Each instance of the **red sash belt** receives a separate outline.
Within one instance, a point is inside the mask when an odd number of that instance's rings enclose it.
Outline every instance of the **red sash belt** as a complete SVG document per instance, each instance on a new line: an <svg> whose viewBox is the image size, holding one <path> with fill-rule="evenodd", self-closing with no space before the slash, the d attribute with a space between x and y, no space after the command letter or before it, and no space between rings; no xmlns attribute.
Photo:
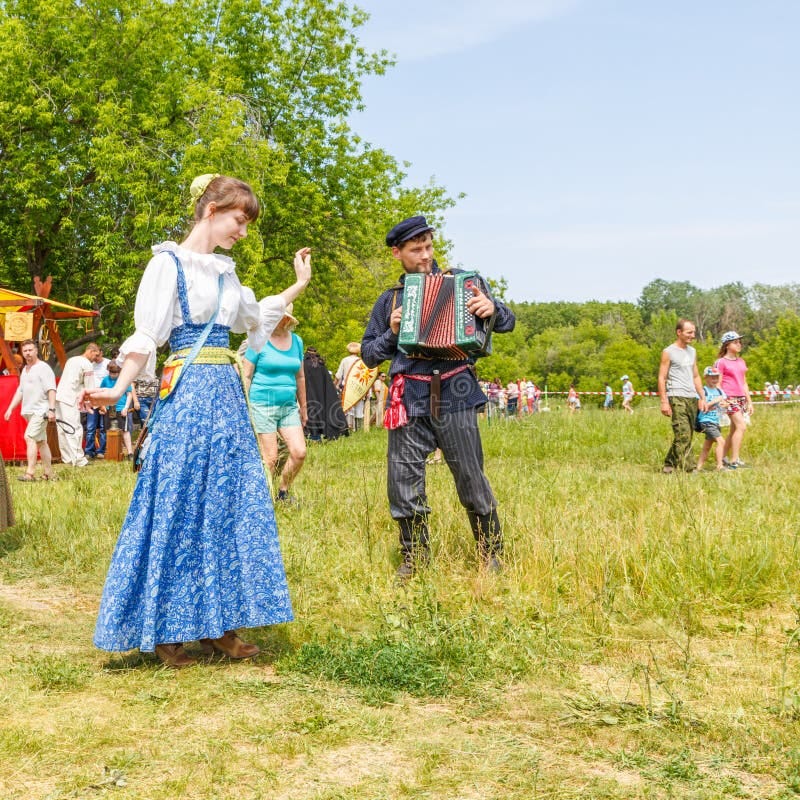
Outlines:
<svg viewBox="0 0 800 800"><path fill-rule="evenodd" d="M450 371L440 374L438 372L432 375L416 374L409 374L405 375L400 373L394 375L392 381L389 394L389 402L384 415L384 427L390 430L405 426L408 422L408 416L403 400L406 379L432 384L431 395L431 415L438 419L439 415L440 393L440 381L448 379L470 368L470 364L464 364Z"/></svg>

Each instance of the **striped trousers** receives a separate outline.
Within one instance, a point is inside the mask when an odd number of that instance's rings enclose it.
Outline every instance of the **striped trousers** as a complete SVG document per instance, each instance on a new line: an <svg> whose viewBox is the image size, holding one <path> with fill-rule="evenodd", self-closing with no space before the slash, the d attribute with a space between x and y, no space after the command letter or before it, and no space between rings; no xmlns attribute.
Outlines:
<svg viewBox="0 0 800 800"><path fill-rule="evenodd" d="M395 519L426 519L431 510L428 504L425 483L426 458L439 447L454 478L459 500L469 513L486 516L496 509L497 502L483 470L483 450L477 423L477 411L473 408L441 415L439 420L429 416L409 418L408 425L388 431L388 476L387 485L391 516Z"/></svg>

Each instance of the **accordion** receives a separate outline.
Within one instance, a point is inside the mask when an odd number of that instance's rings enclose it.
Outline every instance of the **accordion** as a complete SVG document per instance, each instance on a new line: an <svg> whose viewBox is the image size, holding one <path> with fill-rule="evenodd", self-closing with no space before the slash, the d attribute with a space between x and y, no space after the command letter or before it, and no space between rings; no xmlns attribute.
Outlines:
<svg viewBox="0 0 800 800"><path fill-rule="evenodd" d="M409 356L456 360L487 355L491 352L491 332L494 322L494 315L485 319L478 318L467 311L466 302L474 296L473 287L490 296L486 283L477 272L463 272L455 274L425 274L409 273L405 277L398 348Z"/></svg>

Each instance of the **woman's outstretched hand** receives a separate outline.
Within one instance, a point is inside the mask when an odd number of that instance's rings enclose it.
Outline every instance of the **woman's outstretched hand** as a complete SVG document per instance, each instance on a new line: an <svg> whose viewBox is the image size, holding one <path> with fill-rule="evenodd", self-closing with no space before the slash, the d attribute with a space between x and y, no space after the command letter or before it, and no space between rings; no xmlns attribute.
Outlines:
<svg viewBox="0 0 800 800"><path fill-rule="evenodd" d="M305 247L297 251L294 258L294 269L298 283L306 285L310 282L311 276L311 248Z"/></svg>
<svg viewBox="0 0 800 800"><path fill-rule="evenodd" d="M117 393L114 388L107 389L84 389L77 399L78 406L92 410L115 404L121 398L121 392Z"/></svg>

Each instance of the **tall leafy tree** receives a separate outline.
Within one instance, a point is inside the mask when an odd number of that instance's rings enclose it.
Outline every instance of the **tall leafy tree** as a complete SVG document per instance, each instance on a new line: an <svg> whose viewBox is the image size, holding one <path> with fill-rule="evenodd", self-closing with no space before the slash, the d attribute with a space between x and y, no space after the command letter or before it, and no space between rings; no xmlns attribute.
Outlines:
<svg viewBox="0 0 800 800"><path fill-rule="evenodd" d="M745 355L748 365L748 383L752 389L758 389L767 381L776 381L782 386L789 384L796 386L800 380L800 316L794 313L788 313L778 319L774 327L767 331Z"/></svg>
<svg viewBox="0 0 800 800"><path fill-rule="evenodd" d="M749 303L752 310L751 321L751 332L757 335L774 326L779 318L789 315L800 315L800 284L795 283L779 286L772 286L756 283L747 292Z"/></svg>
<svg viewBox="0 0 800 800"><path fill-rule="evenodd" d="M0 252L0 282L22 289L30 288L32 276L52 274L58 297L101 307L106 331L117 337L130 330L132 298L152 242L182 235L189 214L187 186L201 172L226 172L250 181L263 201L263 216L235 253L242 277L260 292L269 292L291 281L291 257L300 245L312 245L316 270L314 287L297 305L317 324L324 343L351 318L365 318L376 289L391 279L394 271L380 242L399 211L427 212L434 220L451 201L440 187L408 188L395 158L363 141L347 126L347 116L361 105L361 81L366 75L382 73L391 63L384 53L367 53L357 40L366 15L344 2L329 0L7 0L0 5L0 82Z"/></svg>
<svg viewBox="0 0 800 800"><path fill-rule="evenodd" d="M649 322L653 315L661 311L672 311L679 317L691 317L694 299L701 293L700 289L687 281L669 281L662 279L656 279L644 287L637 303L645 322Z"/></svg>

